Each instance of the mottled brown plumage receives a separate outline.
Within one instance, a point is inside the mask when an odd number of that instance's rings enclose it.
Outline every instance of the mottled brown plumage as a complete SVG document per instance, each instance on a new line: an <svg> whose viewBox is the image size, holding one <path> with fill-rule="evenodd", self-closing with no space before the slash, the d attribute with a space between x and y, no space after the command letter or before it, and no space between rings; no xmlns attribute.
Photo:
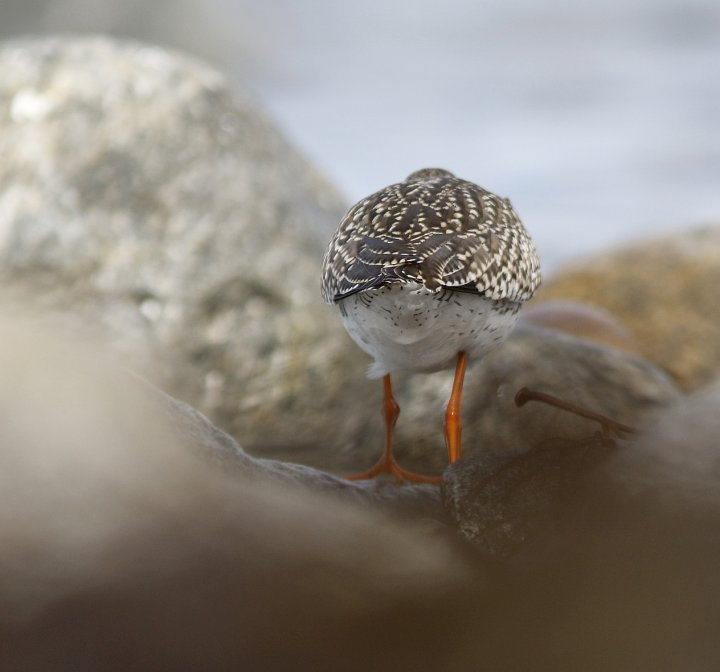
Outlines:
<svg viewBox="0 0 720 672"><path fill-rule="evenodd" d="M442 169L431 168L414 172L403 182L391 185L360 201L345 216L331 242L324 260L322 291L326 302L333 303L355 293L397 282L418 282L433 292L443 287L476 292L488 298L524 302L532 296L540 281L539 261L531 240L508 200L499 197Z"/></svg>

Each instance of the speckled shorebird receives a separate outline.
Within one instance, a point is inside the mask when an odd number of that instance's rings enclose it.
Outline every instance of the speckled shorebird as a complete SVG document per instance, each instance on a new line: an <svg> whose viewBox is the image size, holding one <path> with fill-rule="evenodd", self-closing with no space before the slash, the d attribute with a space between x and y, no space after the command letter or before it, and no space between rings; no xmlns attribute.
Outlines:
<svg viewBox="0 0 720 672"><path fill-rule="evenodd" d="M414 172L404 181L387 187L358 202L346 213L329 245L323 264L322 291L325 302L339 306L345 328L358 345L375 359L368 371L369 378L384 378L385 453L374 467L349 478L364 479L386 472L416 482L438 482L438 478L405 471L393 460L392 433L400 411L392 392L390 373L397 371L432 372L456 365L452 394L445 415L444 432L450 463L459 460L461 451L461 393L468 360L478 360L505 338L513 328L520 306L532 296L540 282L539 262L532 240L509 202L443 169L429 168Z"/></svg>

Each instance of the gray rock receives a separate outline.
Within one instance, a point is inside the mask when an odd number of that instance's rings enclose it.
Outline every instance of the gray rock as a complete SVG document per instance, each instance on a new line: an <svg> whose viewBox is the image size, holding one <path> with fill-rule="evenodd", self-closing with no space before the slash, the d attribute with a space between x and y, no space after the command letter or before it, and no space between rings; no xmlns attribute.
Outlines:
<svg viewBox="0 0 720 672"><path fill-rule="evenodd" d="M629 451L620 453L615 457L608 470L607 479L618 489L639 500L658 503L669 502L676 504L683 501L695 507L707 506L708 510L720 509L720 452L717 447L720 436L720 379L680 400L666 409L652 413L645 420L641 432Z"/></svg>
<svg viewBox="0 0 720 672"><path fill-rule="evenodd" d="M720 454L716 448L720 430L720 382L647 416L636 437L619 440L596 435L584 441L547 440L520 454L502 453L481 454L454 464L444 473L442 486L443 502L460 532L469 540L492 555L506 557L518 554L535 563L539 546L545 545L556 558L559 548L602 527L610 538L634 527L636 535L645 536L657 545L666 535L690 533L673 529L694 520L701 526L720 518Z"/></svg>
<svg viewBox="0 0 720 672"><path fill-rule="evenodd" d="M160 49L100 39L52 39L7 43L0 51L0 279L6 292L22 293L47 310L79 316L82 323L104 330L121 350L153 364L155 383L202 410L250 447L290 446L297 452L322 440L338 448L360 435L364 416L363 361L319 295L319 268L326 243L344 209L334 189L288 144L252 102L231 87L222 75L195 61ZM360 381L352 397L337 399L347 379Z"/></svg>
<svg viewBox="0 0 720 672"><path fill-rule="evenodd" d="M538 402L529 403L519 409L514 402L514 391L526 387L554 395L626 425L641 427L655 413L677 402L682 397L669 378L648 363L632 355L554 331L525 326L517 329L505 345L486 359L477 384L470 388L465 408L471 430L487 438L481 446L469 447L468 457L446 471L443 478L443 502L461 533L485 551L501 557L513 556L528 545L555 534L555 525L563 519L568 502L577 498L585 483L620 445L621 452L631 439L629 434L621 442L604 437L599 423Z"/></svg>
<svg viewBox="0 0 720 672"><path fill-rule="evenodd" d="M554 440L543 442L523 454L497 453L480 454L454 464L444 472L442 483L443 504L462 535L485 552L495 557L508 558L521 551L524 545L541 543L543 537L554 534L558 523L564 519L565 510L585 487L599 465L618 449L615 441L596 435L584 441Z"/></svg>
<svg viewBox="0 0 720 672"><path fill-rule="evenodd" d="M483 452L524 452L544 441L585 441L599 429L597 423L534 401L519 409L514 402L515 393L524 386L559 397L628 425L639 424L647 412L663 407L677 399L680 393L669 377L644 360L610 347L605 347L551 330L519 326L505 343L468 371L463 403L463 447L466 457ZM406 467L442 470L446 457L442 441L442 424L443 404L436 401L437 397L449 398L452 377L444 372L414 379L411 399L398 423L398 452ZM437 407L433 420L436 431L414 435L413 426L425 415L423 426L428 423L428 408L433 405Z"/></svg>
<svg viewBox="0 0 720 672"><path fill-rule="evenodd" d="M720 660L717 627L720 617L720 584L716 575L720 556L720 455L717 448L720 431L720 383L647 415L637 438L609 446L598 439L593 445L547 443L521 455L478 456L457 464L446 472L443 486L446 501L462 533L489 554L506 558L512 569L504 581L486 633L496 650L503 651L503 669L553 670L559 667L597 670L714 669Z"/></svg>
<svg viewBox="0 0 720 672"><path fill-rule="evenodd" d="M254 458L245 452L232 437L211 423L207 418L187 404L171 397L148 385L149 390L161 400L161 411L168 417L185 444L193 451L231 476L238 476L256 483L267 483L274 487L278 486L307 492L324 493L345 501L399 515L433 518L439 521L447 520L441 505L439 488L428 485L416 485L383 478L366 481L350 481L305 465L275 460Z"/></svg>

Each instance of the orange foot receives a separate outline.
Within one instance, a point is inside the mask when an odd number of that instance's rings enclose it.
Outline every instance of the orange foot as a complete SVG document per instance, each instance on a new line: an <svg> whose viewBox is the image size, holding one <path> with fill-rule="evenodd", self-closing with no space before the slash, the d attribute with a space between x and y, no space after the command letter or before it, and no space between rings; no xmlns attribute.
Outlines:
<svg viewBox="0 0 720 672"><path fill-rule="evenodd" d="M384 397L382 411L385 422L385 448L382 456L376 464L366 471L345 477L349 480L367 480L384 473L392 474L397 480L406 480L414 483L439 484L441 480L439 476L428 476L404 470L395 461L393 457L393 430L400 411L399 407L393 396L390 374L386 374L383 381L384 389Z"/></svg>
<svg viewBox="0 0 720 672"><path fill-rule="evenodd" d="M345 477L349 480L364 480L373 478L378 475L386 473L392 474L397 480L406 480L410 482L439 485L441 481L441 476L430 476L408 471L402 468L393 459L387 460L384 455L375 465L366 471Z"/></svg>

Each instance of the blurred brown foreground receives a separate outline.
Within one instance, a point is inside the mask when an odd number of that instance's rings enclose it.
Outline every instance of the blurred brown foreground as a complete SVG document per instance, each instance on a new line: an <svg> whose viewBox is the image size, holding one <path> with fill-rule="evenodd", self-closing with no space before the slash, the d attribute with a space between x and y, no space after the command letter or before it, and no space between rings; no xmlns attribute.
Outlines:
<svg viewBox="0 0 720 672"><path fill-rule="evenodd" d="M252 478L208 463L190 450L189 426L167 414L161 395L108 364L106 355L86 343L68 343L40 320L16 317L6 308L0 328L0 670L94 671L152 669L345 670L476 669L712 670L720 659L720 577L720 496L717 453L699 436L689 436L686 456L657 454L650 434L629 457L616 458L576 503L568 503L547 525L539 520L534 543L505 564L460 545L451 532L419 521L400 520L361 505ZM680 407L672 424L677 428L684 412ZM701 414L690 419L697 429Z"/></svg>

